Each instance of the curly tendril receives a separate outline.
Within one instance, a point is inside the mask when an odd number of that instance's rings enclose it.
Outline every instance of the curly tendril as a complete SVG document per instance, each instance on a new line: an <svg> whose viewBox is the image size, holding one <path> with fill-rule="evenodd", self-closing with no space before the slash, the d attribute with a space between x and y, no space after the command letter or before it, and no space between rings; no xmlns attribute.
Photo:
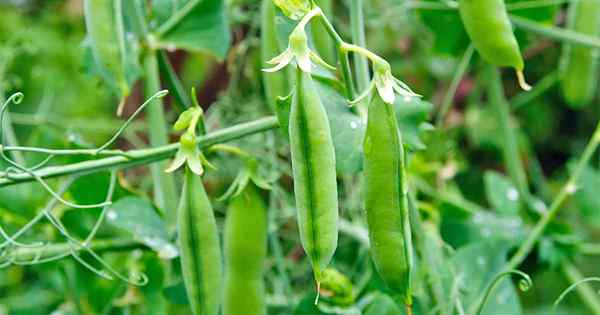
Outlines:
<svg viewBox="0 0 600 315"><path fill-rule="evenodd" d="M574 283L564 290L555 301L553 304L553 311L557 311L556 310L558 306L567 295L578 286L585 283L590 282L600 282L600 277L589 277L580 280Z"/></svg>
<svg viewBox="0 0 600 315"><path fill-rule="evenodd" d="M476 306L475 311L473 314L480 315L483 310L484 305L490 297L492 292L500 282L502 280L507 276L512 275L517 275L521 277L521 278L518 284L519 289L524 292L529 290L534 285L529 275L519 270L514 269L502 272L495 276L492 282L486 289L484 292L483 297Z"/></svg>

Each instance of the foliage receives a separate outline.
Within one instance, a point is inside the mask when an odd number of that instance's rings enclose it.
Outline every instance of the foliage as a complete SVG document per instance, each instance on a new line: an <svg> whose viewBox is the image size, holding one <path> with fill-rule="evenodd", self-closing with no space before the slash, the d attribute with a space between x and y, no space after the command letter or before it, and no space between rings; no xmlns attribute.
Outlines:
<svg viewBox="0 0 600 315"><path fill-rule="evenodd" d="M330 1L164 0L48 0L0 1L0 104L2 108L0 187L0 314L191 314L185 282L187 260L182 265L176 206L185 178L176 168L189 168L201 175L192 182L203 184L212 205L219 239L223 240L232 201L244 202L244 188L258 186L252 198L262 199L267 207L267 256L254 289L265 291L266 314L405 314L410 310L415 314L504 314L600 314L600 297L597 292L600 219L596 149L600 142L598 83L569 72L569 87L586 86L593 95L575 107L564 94L564 55L574 49L597 68L600 29L582 32L558 22L575 4L568 0L504 0L525 65L524 73L533 90L521 91L513 69L491 66L479 53L464 25L457 1L427 0ZM375 94L392 107L405 149L407 196L411 242L409 309L406 297L386 286L390 275L379 275L372 259L364 200L364 144L369 100ZM337 249L316 290L310 258L304 253L297 221L289 138L290 108L303 100L294 77L298 67L311 77L312 95L323 104L323 126L328 124L335 158L339 212ZM533 286L525 293L522 286L523 271L532 278ZM261 70L274 66L282 71L272 74ZM315 13L316 4L326 12Z"/></svg>

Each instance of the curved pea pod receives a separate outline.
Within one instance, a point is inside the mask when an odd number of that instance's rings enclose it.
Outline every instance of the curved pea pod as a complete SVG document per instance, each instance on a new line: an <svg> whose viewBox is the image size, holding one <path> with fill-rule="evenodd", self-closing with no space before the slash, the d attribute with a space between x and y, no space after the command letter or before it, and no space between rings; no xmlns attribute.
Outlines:
<svg viewBox="0 0 600 315"><path fill-rule="evenodd" d="M234 198L228 208L224 234L225 270L224 300L223 315L236 315L240 314L251 315L266 315L265 293L263 277L267 252L267 209L260 195L259 188L251 181L241 193Z"/></svg>
<svg viewBox="0 0 600 315"><path fill-rule="evenodd" d="M502 66L513 67L518 71L522 71L524 67L524 62L507 13L504 0L458 0L460 15L466 30L474 45L477 50L485 60L495 65Z"/></svg>
<svg viewBox="0 0 600 315"><path fill-rule="evenodd" d="M321 273L329 264L337 246L338 232L338 209L335 154L327 115L318 94L312 78L313 77L297 68L296 85L291 107L289 125L290 146L294 181L294 188L301 242L305 251L311 262L316 282L320 283Z"/></svg>
<svg viewBox="0 0 600 315"><path fill-rule="evenodd" d="M408 216L407 180L404 165L404 150L396 119L393 105L385 103L377 93L369 106L367 126L364 143L364 177L365 205L372 258L378 272L388 287L396 293L402 295L410 301L410 261L411 253L410 226Z"/></svg>
<svg viewBox="0 0 600 315"><path fill-rule="evenodd" d="M178 211L178 226L179 240L181 249L180 254L181 266L186 289L192 310L194 315L218 315L221 302L222 264L222 259L217 228L213 211L200 176L196 175L186 167L184 184Z"/></svg>
<svg viewBox="0 0 600 315"><path fill-rule="evenodd" d="M567 104L575 108L580 108L589 104L597 90L599 69L598 64L598 49L593 49L581 46L571 45L565 45L563 50L562 71L562 93ZM568 19L568 28L574 31L588 35L595 36L600 36L600 0L578 0L570 4Z"/></svg>
<svg viewBox="0 0 600 315"><path fill-rule="evenodd" d="M281 46L278 40L276 25L276 20L275 7L272 0L263 0L261 12L261 54L264 68L269 67L266 61L280 54L286 48ZM273 111L277 109L276 101L278 97L282 97L289 94L288 70L287 68L276 72L262 74L265 93L268 103Z"/></svg>

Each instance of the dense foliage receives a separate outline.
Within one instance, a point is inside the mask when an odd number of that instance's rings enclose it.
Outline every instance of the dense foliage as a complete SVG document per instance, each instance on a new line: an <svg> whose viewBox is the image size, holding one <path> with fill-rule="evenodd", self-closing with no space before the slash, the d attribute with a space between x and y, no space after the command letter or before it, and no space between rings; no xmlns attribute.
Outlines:
<svg viewBox="0 0 600 315"><path fill-rule="evenodd" d="M0 0L0 103L2 110L0 173L0 314L292 314L296 315L341 314L600 314L599 280L600 230L600 162L596 150L600 144L598 62L600 46L600 0L317 0L150 0Z"/></svg>

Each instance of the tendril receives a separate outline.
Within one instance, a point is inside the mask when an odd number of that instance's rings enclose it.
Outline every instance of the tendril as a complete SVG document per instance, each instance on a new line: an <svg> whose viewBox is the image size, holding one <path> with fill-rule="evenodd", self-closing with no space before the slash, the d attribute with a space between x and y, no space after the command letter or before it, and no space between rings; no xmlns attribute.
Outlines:
<svg viewBox="0 0 600 315"><path fill-rule="evenodd" d="M553 304L553 311L557 311L556 310L558 306L567 295L578 286L585 283L590 282L600 282L600 277L589 277L580 280L574 283L564 290L555 301Z"/></svg>
<svg viewBox="0 0 600 315"><path fill-rule="evenodd" d="M492 292L495 288L505 277L513 274L521 277L521 279L518 286L520 290L524 292L529 290L533 285L533 283L529 275L519 270L514 269L502 272L495 276L492 282L486 289L484 292L483 297L477 305L476 310L473 314L480 315L484 308L485 304L490 297Z"/></svg>

